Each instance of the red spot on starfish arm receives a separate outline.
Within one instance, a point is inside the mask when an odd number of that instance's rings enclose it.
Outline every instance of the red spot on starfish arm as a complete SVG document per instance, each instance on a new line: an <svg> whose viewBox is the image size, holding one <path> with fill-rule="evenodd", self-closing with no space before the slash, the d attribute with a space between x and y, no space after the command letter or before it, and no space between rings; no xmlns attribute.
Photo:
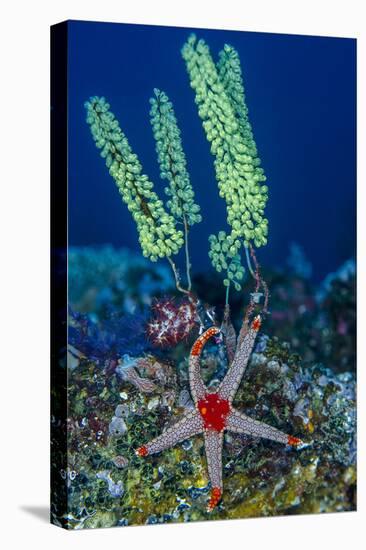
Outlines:
<svg viewBox="0 0 366 550"><path fill-rule="evenodd" d="M303 441L300 439L296 437L292 436L288 436L288 444L292 446L297 447L303 445Z"/></svg>
<svg viewBox="0 0 366 550"><path fill-rule="evenodd" d="M191 352L191 356L199 356L204 346L211 337L219 333L221 331L216 327L211 327L197 339L192 348Z"/></svg>
<svg viewBox="0 0 366 550"><path fill-rule="evenodd" d="M217 393L207 393L204 398L198 401L197 406L203 420L205 428L217 431L222 431L226 425L226 418L230 411L230 406L229 401L225 399L221 399Z"/></svg>
<svg viewBox="0 0 366 550"><path fill-rule="evenodd" d="M193 346L191 352L191 356L196 356L200 355L201 352L203 347L203 343L199 340L197 340L195 344Z"/></svg>
<svg viewBox="0 0 366 550"><path fill-rule="evenodd" d="M146 446L140 446L136 451L136 455L142 457L144 457L148 455L148 450Z"/></svg>
<svg viewBox="0 0 366 550"><path fill-rule="evenodd" d="M252 328L253 330L258 331L260 329L261 325L261 318L259 315L255 317L252 323Z"/></svg>
<svg viewBox="0 0 366 550"><path fill-rule="evenodd" d="M218 487L214 487L211 492L211 496L210 500L208 504L207 510L210 512L216 507L222 496L222 490Z"/></svg>

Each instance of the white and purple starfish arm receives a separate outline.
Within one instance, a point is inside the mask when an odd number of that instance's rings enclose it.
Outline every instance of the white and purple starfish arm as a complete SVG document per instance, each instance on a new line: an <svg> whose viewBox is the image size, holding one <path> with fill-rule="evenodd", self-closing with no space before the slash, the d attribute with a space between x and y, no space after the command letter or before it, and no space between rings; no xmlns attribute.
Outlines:
<svg viewBox="0 0 366 550"><path fill-rule="evenodd" d="M177 422L166 430L159 436L155 438L146 444L140 447L136 451L137 456L145 456L160 452L177 444L193 436L203 432L204 426L202 418L198 411L191 411L186 414Z"/></svg>
<svg viewBox="0 0 366 550"><path fill-rule="evenodd" d="M295 437L289 435L265 423L253 419L238 411L231 407L231 411L227 417L225 429L231 432L253 436L272 440L280 443L287 444L297 447L302 446L302 441Z"/></svg>
<svg viewBox="0 0 366 550"><path fill-rule="evenodd" d="M212 327L207 330L197 339L192 347L189 359L189 379L191 394L195 404L206 395L207 390L202 380L200 372L200 358L203 348L210 338L219 333L219 329L216 327Z"/></svg>
<svg viewBox="0 0 366 550"><path fill-rule="evenodd" d="M221 499L223 487L222 476L222 457L223 435L223 431L209 430L204 431L205 450L207 459L208 471L211 484L211 497L208 506L208 511L212 511L219 501Z"/></svg>
<svg viewBox="0 0 366 550"><path fill-rule="evenodd" d="M228 371L218 389L218 393L222 399L227 399L231 403L234 398L242 378L252 352L257 334L261 325L261 321L260 316L256 316L251 326L242 342L237 350L233 361Z"/></svg>

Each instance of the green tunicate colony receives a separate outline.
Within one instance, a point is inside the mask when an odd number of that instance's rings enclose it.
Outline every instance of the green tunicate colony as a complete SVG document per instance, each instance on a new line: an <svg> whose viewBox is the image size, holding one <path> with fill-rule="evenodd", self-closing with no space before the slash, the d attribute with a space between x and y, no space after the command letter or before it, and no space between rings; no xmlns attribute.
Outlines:
<svg viewBox="0 0 366 550"><path fill-rule="evenodd" d="M92 97L85 105L87 112L87 120L97 147L101 150L101 155L106 161L107 168L117 185L122 198L136 223L143 255L153 261L176 254L184 243L183 232L177 229L174 217L165 210L163 203L153 189L153 184L146 175L142 174L142 167L136 154L134 154L113 113L109 110L110 106L104 98Z"/></svg>
<svg viewBox="0 0 366 550"><path fill-rule="evenodd" d="M155 97L150 99L151 107L150 113L151 123L156 144L156 150L161 172L160 173L161 178L168 180L169 184L165 189L165 193L169 198L166 205L175 219L186 223L191 226L201 221L200 208L194 201L194 193L186 166L186 160L181 141L181 135L174 112L172 103L164 92L156 89L154 91Z"/></svg>
<svg viewBox="0 0 366 550"><path fill-rule="evenodd" d="M214 267L220 272L226 270L225 287L232 281L239 290L243 268L238 271L240 265L240 251L243 245L248 248L251 243L257 247L267 244L268 222L264 215L264 210L268 197L268 187L262 184L266 179L258 157L257 150L248 116L239 56L233 47L226 45L220 53L217 65L213 61L208 47L203 40L197 41L195 36L191 35L181 51L190 77L191 85L195 92L195 99L207 138L211 145L211 151L215 158L214 163L220 196L227 202L227 221L231 228L230 235L220 231L219 237L210 236L210 257ZM240 274L238 279L236 273Z"/></svg>
<svg viewBox="0 0 366 550"><path fill-rule="evenodd" d="M232 283L236 290L240 290L244 274L241 258L243 247L260 247L267 243L268 223L263 213L268 197L268 187L262 183L266 180L260 161L249 120L238 53L229 45L224 46L216 66L205 42L191 35L182 50L201 119L215 159L214 164L220 195L226 202L229 232L220 231L217 237L211 234L209 256L215 269L224 275L224 285L229 289ZM177 271L170 257L178 252L185 242L188 286L190 291L188 240L189 227L201 221L200 207L196 204L181 140L181 135L171 102L164 92L156 89L151 100L150 119L155 140L161 178L168 181L165 191L168 198L165 206L155 192L153 183L142 172L142 166L130 146L105 98L93 97L86 103L87 119L95 142L106 162L107 167L136 223L143 255L154 261L168 257L177 278Z"/></svg>
<svg viewBox="0 0 366 550"><path fill-rule="evenodd" d="M243 266L241 264L241 258L233 239L231 236L227 236L224 231L220 231L217 237L214 235L210 235L209 239L210 247L209 256L211 260L213 267L220 273L224 271L226 275L223 282L224 286L229 287L232 281L236 290L240 290L245 271Z"/></svg>

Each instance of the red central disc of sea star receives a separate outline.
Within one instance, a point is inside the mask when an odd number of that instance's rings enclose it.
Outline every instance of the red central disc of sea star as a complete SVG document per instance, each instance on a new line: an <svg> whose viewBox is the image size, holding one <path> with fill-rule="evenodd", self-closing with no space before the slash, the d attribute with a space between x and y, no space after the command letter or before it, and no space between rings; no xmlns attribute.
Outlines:
<svg viewBox="0 0 366 550"><path fill-rule="evenodd" d="M198 409L204 421L205 428L215 430L219 432L223 430L226 424L226 418L230 410L230 405L228 400L222 399L215 393L207 393L204 398L198 401Z"/></svg>

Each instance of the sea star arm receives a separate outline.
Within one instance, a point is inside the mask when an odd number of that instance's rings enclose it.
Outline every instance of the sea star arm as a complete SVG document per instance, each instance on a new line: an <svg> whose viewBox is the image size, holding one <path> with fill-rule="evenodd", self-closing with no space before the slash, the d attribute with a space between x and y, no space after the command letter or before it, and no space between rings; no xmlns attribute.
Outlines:
<svg viewBox="0 0 366 550"><path fill-rule="evenodd" d="M211 497L208 506L208 511L212 511L221 499L223 487L222 478L222 457L223 435L223 431L207 430L204 433L205 447L209 476L211 484Z"/></svg>
<svg viewBox="0 0 366 550"><path fill-rule="evenodd" d="M257 316L252 323L250 328L236 352L233 362L218 389L218 394L222 399L226 399L232 402L240 383L254 346L256 337L261 324L261 320L259 316Z"/></svg>
<svg viewBox="0 0 366 550"><path fill-rule="evenodd" d="M146 444L140 447L136 451L137 456L145 456L160 452L181 442L197 434L202 433L203 429L203 421L201 415L196 411L191 411L185 415L177 422L166 430L159 436L155 438Z"/></svg>
<svg viewBox="0 0 366 550"><path fill-rule="evenodd" d="M202 334L195 342L191 350L189 361L189 379L191 394L195 404L201 399L203 398L207 391L200 374L200 357L204 346L210 338L219 332L218 327L211 327Z"/></svg>
<svg viewBox="0 0 366 550"><path fill-rule="evenodd" d="M304 443L299 439L289 435L265 423L255 420L232 408L226 420L226 424L225 428L229 431L236 433L249 435L257 437L269 439L280 443L287 444L297 447L300 447Z"/></svg>

